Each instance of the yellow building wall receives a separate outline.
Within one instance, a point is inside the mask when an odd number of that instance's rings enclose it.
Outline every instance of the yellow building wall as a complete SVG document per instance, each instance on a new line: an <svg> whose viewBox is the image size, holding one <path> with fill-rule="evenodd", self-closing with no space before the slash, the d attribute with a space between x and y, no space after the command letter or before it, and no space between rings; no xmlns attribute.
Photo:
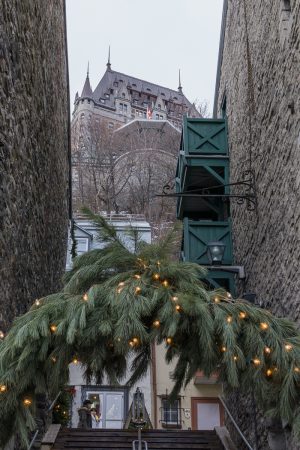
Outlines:
<svg viewBox="0 0 300 450"><path fill-rule="evenodd" d="M171 374L175 367L175 362L168 365L166 364L165 359L166 348L164 344L155 346L155 358L153 372L155 369L156 375L153 379L155 385L153 385L153 405L152 412L156 407L156 414L157 422L155 426L155 417L152 418L154 427L161 429L162 425L160 421L161 417L160 407L162 406L161 401L161 396L165 396L171 392L174 384L171 378ZM192 404L191 399L202 397L215 398L222 394L222 384L199 384L195 385L193 379L187 386L186 388L181 390L179 395L181 396L180 403L181 411L182 429L189 430L187 429L192 429Z"/></svg>

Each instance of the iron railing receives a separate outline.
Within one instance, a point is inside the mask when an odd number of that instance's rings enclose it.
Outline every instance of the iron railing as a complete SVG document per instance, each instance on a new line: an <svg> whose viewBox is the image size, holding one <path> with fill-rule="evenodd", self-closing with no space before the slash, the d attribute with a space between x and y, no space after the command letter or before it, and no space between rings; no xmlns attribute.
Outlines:
<svg viewBox="0 0 300 450"><path fill-rule="evenodd" d="M158 421L166 428L172 428L181 427L183 422L182 417L182 412L184 408L179 408L181 407L168 409L163 408L165 407L160 407L161 419ZM176 420L169 420L169 418L170 412L174 413L175 411L176 415Z"/></svg>

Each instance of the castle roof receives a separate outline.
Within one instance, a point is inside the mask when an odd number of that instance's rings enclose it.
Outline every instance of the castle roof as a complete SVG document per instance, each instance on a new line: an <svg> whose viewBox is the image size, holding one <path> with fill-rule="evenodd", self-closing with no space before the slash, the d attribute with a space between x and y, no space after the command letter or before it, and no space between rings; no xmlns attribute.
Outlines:
<svg viewBox="0 0 300 450"><path fill-rule="evenodd" d="M93 92L91 88L88 76L85 82L81 97L90 97L95 103L100 105L104 108L111 109L115 109L115 98L120 96L125 90L128 92L127 99L137 107L144 107L148 105L152 108L158 97L164 101L166 106L167 112L171 110L176 113L185 113L194 115L198 118L199 114L195 107L185 96L182 91L181 82L178 91L156 84L119 72L112 70L108 67L102 78Z"/></svg>

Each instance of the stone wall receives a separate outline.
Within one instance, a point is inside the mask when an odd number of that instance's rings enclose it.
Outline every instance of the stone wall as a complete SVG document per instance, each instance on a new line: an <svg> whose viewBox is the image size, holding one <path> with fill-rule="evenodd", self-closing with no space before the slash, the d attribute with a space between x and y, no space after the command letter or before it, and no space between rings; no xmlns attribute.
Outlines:
<svg viewBox="0 0 300 450"><path fill-rule="evenodd" d="M25 312L35 299L58 290L65 264L69 201L69 169L68 150L69 146L67 60L65 41L64 0L0 0L0 203L0 330L6 331L15 317Z"/></svg>
<svg viewBox="0 0 300 450"><path fill-rule="evenodd" d="M300 54L300 0L236 0L228 2L225 36L219 86L217 90L217 110L220 115L225 103L228 122L231 169L231 182L239 180L243 171L249 169L251 159L256 180L257 196L257 214L246 211L245 207L232 203L232 211L235 263L244 265L247 277L245 289L256 293L258 303L279 316L285 316L300 323L300 172ZM230 405L239 424L250 440L254 444L253 405L250 396L232 395L229 399ZM259 450L270 448L266 443L266 423L258 415ZM299 449L300 445L289 444L289 449Z"/></svg>

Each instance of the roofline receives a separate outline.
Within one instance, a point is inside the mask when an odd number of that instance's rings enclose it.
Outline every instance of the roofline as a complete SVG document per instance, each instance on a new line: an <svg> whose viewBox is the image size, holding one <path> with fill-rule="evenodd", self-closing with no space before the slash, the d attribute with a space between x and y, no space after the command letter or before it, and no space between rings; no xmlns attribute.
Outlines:
<svg viewBox="0 0 300 450"><path fill-rule="evenodd" d="M227 16L228 4L228 0L223 0L223 9L221 27L220 35L219 48L218 59L216 77L215 91L214 98L213 114L213 118L217 118L217 114L218 100L220 84L221 73L221 69L223 60L223 55L225 36L226 24Z"/></svg>
<svg viewBox="0 0 300 450"><path fill-rule="evenodd" d="M159 87L175 93L181 95L186 98L184 94L185 93L182 93L177 90L166 87L159 84L158 84L141 79L134 76L129 75L124 73L113 70L112 70L109 72L116 73L117 73L126 77L129 77L141 82L145 82L152 85L156 87Z"/></svg>
<svg viewBox="0 0 300 450"><path fill-rule="evenodd" d="M91 237L92 240L93 238L93 234L88 231L80 226L78 225L77 220L79 220L75 218L74 222L74 226L83 232Z"/></svg>
<svg viewBox="0 0 300 450"><path fill-rule="evenodd" d="M168 123L173 129L179 133L182 133L168 120L164 120L150 119L136 118L131 121L128 122L115 130L114 129L114 133L118 132L131 125L138 122L145 122L149 123L153 122L155 123L164 124Z"/></svg>

